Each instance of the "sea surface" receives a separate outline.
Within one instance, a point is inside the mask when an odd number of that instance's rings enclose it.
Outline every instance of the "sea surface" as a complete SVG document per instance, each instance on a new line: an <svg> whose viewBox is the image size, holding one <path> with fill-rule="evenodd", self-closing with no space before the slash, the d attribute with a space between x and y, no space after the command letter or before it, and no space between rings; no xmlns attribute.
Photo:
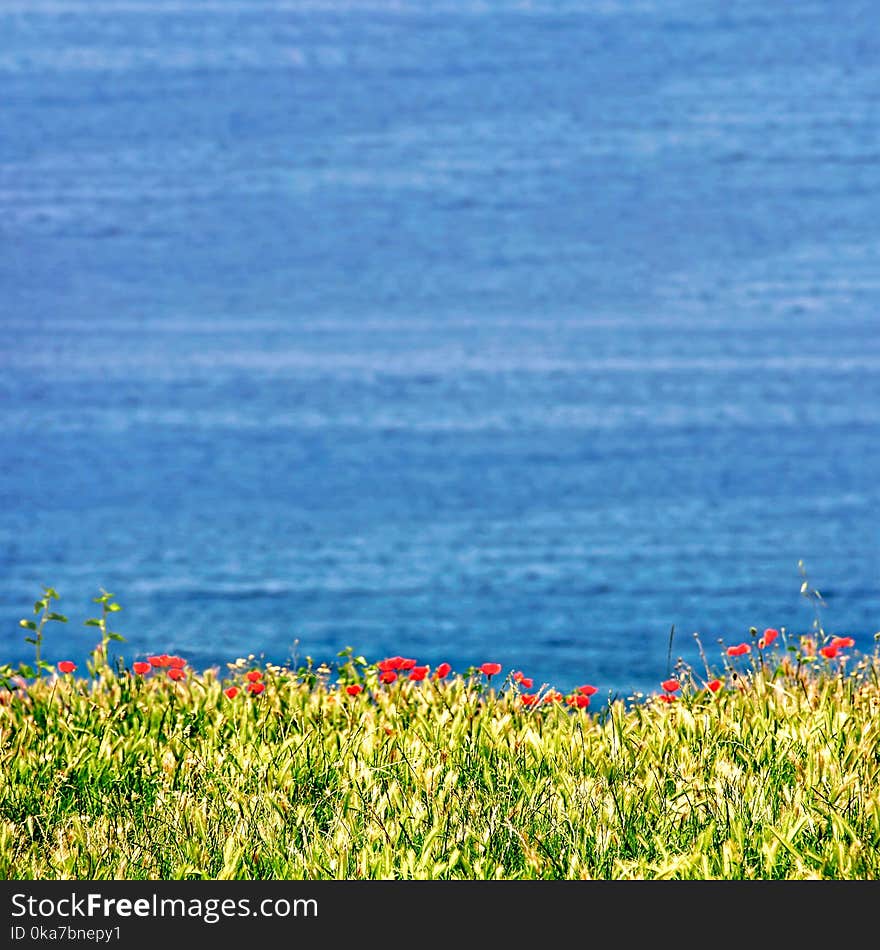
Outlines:
<svg viewBox="0 0 880 950"><path fill-rule="evenodd" d="M0 644L5 662L32 656L19 623L48 584L70 623L46 627L45 659L84 662L98 632L85 625L103 588L124 607L113 619L127 663L149 652L180 652L198 669L252 655L275 662L333 661L346 646L374 661L396 653L459 669L493 660L564 690L589 681L605 696L654 691L679 655L701 669L697 637L713 663L753 627L849 634L866 653L880 627L880 35L874 2L643 0L581 1L0 0ZM804 580L824 601L801 596Z"/></svg>

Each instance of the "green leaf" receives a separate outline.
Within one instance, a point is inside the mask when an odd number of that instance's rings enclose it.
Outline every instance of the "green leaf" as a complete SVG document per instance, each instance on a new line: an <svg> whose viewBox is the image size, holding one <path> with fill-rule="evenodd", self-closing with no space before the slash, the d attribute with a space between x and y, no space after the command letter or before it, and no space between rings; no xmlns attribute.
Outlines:
<svg viewBox="0 0 880 950"><path fill-rule="evenodd" d="M59 599L59 595L55 589L51 587L44 587L44 592L47 598Z"/></svg>
<svg viewBox="0 0 880 950"><path fill-rule="evenodd" d="M23 619L19 621L20 626L34 631L38 630L35 622L31 620Z"/></svg>
<svg viewBox="0 0 880 950"><path fill-rule="evenodd" d="M30 666L26 664L21 664L19 668L19 674L26 677L33 677L35 674L35 670Z"/></svg>
<svg viewBox="0 0 880 950"><path fill-rule="evenodd" d="M34 614L38 614L49 605L46 600L37 600L34 605Z"/></svg>
<svg viewBox="0 0 880 950"><path fill-rule="evenodd" d="M90 618L85 621L83 625L97 627L102 627L102 621L98 619L94 618Z"/></svg>
<svg viewBox="0 0 880 950"><path fill-rule="evenodd" d="M64 623L68 622L68 618L60 613L52 612L48 614L47 619L55 621L64 622Z"/></svg>
<svg viewBox="0 0 880 950"><path fill-rule="evenodd" d="M116 612L122 610L121 606L115 603L108 603L107 608L108 612Z"/></svg>
<svg viewBox="0 0 880 950"><path fill-rule="evenodd" d="M26 639L25 637L25 642L35 645L38 643L38 640L34 638L27 637Z"/></svg>
<svg viewBox="0 0 880 950"><path fill-rule="evenodd" d="M107 632L108 639L119 641L123 641L124 643L125 638L121 635L117 633L113 632Z"/></svg>

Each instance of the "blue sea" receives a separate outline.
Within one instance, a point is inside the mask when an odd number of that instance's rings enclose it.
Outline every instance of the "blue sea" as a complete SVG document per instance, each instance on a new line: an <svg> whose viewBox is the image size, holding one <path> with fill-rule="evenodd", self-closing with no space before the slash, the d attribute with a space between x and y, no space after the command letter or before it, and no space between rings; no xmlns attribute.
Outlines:
<svg viewBox="0 0 880 950"><path fill-rule="evenodd" d="M790 638L819 625L871 652L880 622L880 39L874 2L649 0L438 0L0 0L0 634L5 662L32 656L18 623L49 584L71 622L46 628L45 659L84 662L98 632L85 625L103 588L124 608L112 618L127 663L149 652L180 652L198 669L253 655L274 662L333 661L346 646L374 661L395 653L457 668L494 660L563 690L589 681L605 696L655 690L678 655L700 668L697 637L713 662L753 627L785 627ZM801 596L804 578L824 602Z"/></svg>

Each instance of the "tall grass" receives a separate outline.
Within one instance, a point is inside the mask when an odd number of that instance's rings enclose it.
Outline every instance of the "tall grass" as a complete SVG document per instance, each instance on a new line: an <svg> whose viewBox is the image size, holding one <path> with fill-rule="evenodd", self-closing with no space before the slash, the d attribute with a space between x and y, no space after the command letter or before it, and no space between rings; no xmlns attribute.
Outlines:
<svg viewBox="0 0 880 950"><path fill-rule="evenodd" d="M334 667L290 669L237 663L228 669L168 675L172 658L156 657L145 675L107 663L91 666L88 674L13 675L0 707L0 873L7 879L486 879L690 879L877 878L880 867L880 688L878 656L842 650L823 658L821 641L810 633L729 658L707 673L719 682L715 692L685 666L653 696L581 708L545 688L527 705L521 680L474 670L412 682L402 669L393 683L381 683L379 667L346 652Z"/></svg>

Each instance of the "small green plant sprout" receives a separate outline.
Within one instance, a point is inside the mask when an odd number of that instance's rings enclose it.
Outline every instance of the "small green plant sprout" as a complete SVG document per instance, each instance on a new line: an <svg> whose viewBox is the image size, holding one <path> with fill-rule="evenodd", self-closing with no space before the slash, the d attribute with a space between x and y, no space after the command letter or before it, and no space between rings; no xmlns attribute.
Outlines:
<svg viewBox="0 0 880 950"><path fill-rule="evenodd" d="M366 658L361 655L355 655L353 648L349 646L338 652L337 655L341 661L336 665L340 678L339 683L346 685L359 682L364 678L368 665Z"/></svg>
<svg viewBox="0 0 880 950"><path fill-rule="evenodd" d="M97 627L101 633L101 641L91 653L92 661L88 664L93 675L101 669L109 668L108 657L108 649L110 641L125 641L124 637L118 633L108 629L107 620L109 614L117 612L123 608L113 600L114 595L100 588L101 592L100 596L93 598L93 602L101 605L101 616L97 618L90 618L85 621L86 626Z"/></svg>
<svg viewBox="0 0 880 950"><path fill-rule="evenodd" d="M315 687L319 680L318 674L314 667L314 659L310 656L304 656L305 663L300 665L296 671L296 676L300 683L304 684L310 689Z"/></svg>
<svg viewBox="0 0 880 950"><path fill-rule="evenodd" d="M800 589L800 593L807 601L813 605L815 609L815 613L812 625L814 631L824 640L825 636L825 632L821 616L821 609L827 607L827 605L819 591L813 587L808 577L803 560L798 560L798 570L803 580Z"/></svg>
<svg viewBox="0 0 880 950"><path fill-rule="evenodd" d="M18 675L26 677L41 677L44 670L52 673L53 667L42 659L42 647L44 639L44 630L47 623L51 621L66 623L67 617L51 609L52 601L60 598L55 588L43 586L44 596L34 603L34 614L40 616L37 621L25 618L19 621L20 626L34 634L25 638L26 642L34 645L35 655L35 662L33 667L27 664L21 664L18 669Z"/></svg>

